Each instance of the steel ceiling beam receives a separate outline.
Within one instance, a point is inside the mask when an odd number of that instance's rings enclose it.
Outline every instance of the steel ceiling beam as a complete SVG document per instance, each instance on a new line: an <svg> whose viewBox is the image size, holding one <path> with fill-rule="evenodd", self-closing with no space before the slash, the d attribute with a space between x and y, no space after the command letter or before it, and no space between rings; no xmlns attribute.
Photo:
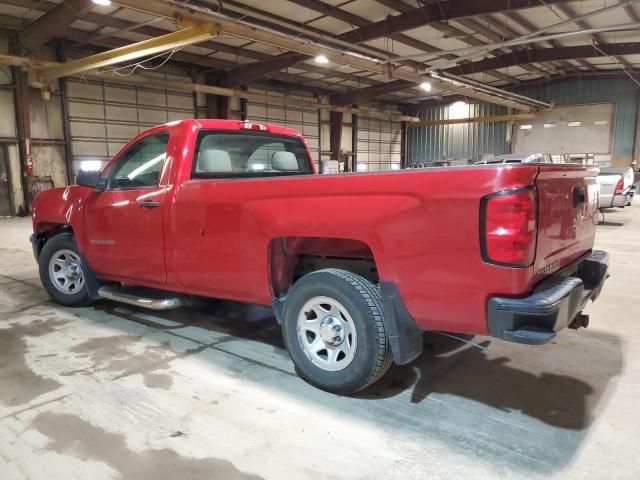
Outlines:
<svg viewBox="0 0 640 480"><path fill-rule="evenodd" d="M236 65L234 62L213 57L200 55L181 50L172 55L172 60L176 63L183 64L187 66L201 66L208 70L215 70L222 73L231 69ZM316 80L294 74L282 73L278 71L269 74L264 80L275 80L285 83L291 87L294 85L298 88L307 89L313 89L314 93L327 94L337 93L337 89L332 84L325 84ZM101 39L90 44L95 47L110 49L118 48L128 44L126 40L114 37ZM76 40L80 40L86 37L86 32L74 29L68 29L67 34L69 39ZM119 78L115 73L113 75L114 80Z"/></svg>
<svg viewBox="0 0 640 480"><path fill-rule="evenodd" d="M249 83L263 77L268 74L288 67L291 65L305 60L308 56L303 54L292 52L287 52L268 59L239 66L234 68L226 73L224 81L225 86L231 87L243 84Z"/></svg>
<svg viewBox="0 0 640 480"><path fill-rule="evenodd" d="M119 18L90 12L80 17L83 20L100 25L102 25L124 30L128 30L152 37L160 36L169 32L164 29L149 25L143 25ZM257 60L261 62L272 59L272 55L258 51L226 44L212 40L201 42L199 46L219 52L227 53L239 57L249 58L253 60ZM295 67L305 71L333 76L345 80L358 82L367 85L372 85L381 83L381 82L358 76L354 74L333 70L328 73L327 69L320 66L306 64L302 64ZM93 42L92 34L89 32L85 32L82 42L89 43ZM228 69L232 69L238 65L231 65ZM110 36L117 35L118 32L113 32Z"/></svg>
<svg viewBox="0 0 640 480"><path fill-rule="evenodd" d="M261 102L267 102L279 105L290 105L299 107L358 114L369 117L392 119L398 121L417 122L420 118L404 115L398 111L386 111L375 108L361 107L356 108L343 106L331 105L325 101L296 98L289 98L267 93L250 92L242 89L233 89L183 81L163 80L158 78L133 75L119 78L116 82L120 83L159 87L177 91L198 92L229 97L240 98ZM45 62L18 56L0 55L0 65L9 65L32 69L46 65L51 67L65 65L55 62ZM112 80L108 72L94 71L86 74L89 77L102 80ZM36 81L31 83L30 87L39 88L46 88L45 84Z"/></svg>
<svg viewBox="0 0 640 480"><path fill-rule="evenodd" d="M189 27L182 30L128 45L80 59L70 61L58 66L43 69L38 72L38 76L48 81L59 78L107 66L129 61L151 55L172 50L209 39L218 34L218 29L212 24Z"/></svg>
<svg viewBox="0 0 640 480"><path fill-rule="evenodd" d="M446 125L470 123L486 123L508 121L522 120L535 118L537 114L531 113L522 113L520 114L512 114L500 115L486 116L470 117L454 119L430 120L410 123L406 126L411 127L433 126Z"/></svg>
<svg viewBox="0 0 640 480"><path fill-rule="evenodd" d="M573 18L577 17L577 13L570 7L566 5L558 5L558 9L566 16L574 22L579 27L586 30L591 29L591 26L585 20ZM624 70L634 68L623 58L617 55L613 55L613 59L619 63ZM592 38L593 38L598 42L600 46L606 47L607 44L604 40L602 36L598 34L594 34ZM613 6L619 8L623 4L618 4ZM581 16L580 18L585 16Z"/></svg>
<svg viewBox="0 0 640 480"><path fill-rule="evenodd" d="M364 70L396 79L406 80L418 84L425 80L425 75L399 67L395 65L386 64L362 56L327 48L301 40L283 34L210 12L183 5L179 5L160 0L112 0L117 4L137 10L148 13L188 22L214 22L224 33L314 57L322 51L332 63L346 65L359 70ZM522 101L513 100L509 92L503 91L499 94L495 93L490 94L482 91L475 87L470 87L433 78L431 82L434 87L444 90L491 103L502 105L522 111L529 111L533 109L532 105ZM519 5L530 5L533 0L502 0L493 3L505 4L509 2ZM481 0L481 4L487 0Z"/></svg>
<svg viewBox="0 0 640 480"><path fill-rule="evenodd" d="M517 24L522 28L531 34L531 33L536 31L538 28L518 13L513 12L506 13L507 18ZM593 65L583 59L577 59L578 63L584 67L592 71L595 71ZM544 42L555 48L562 48L561 44L555 40L551 40Z"/></svg>
<svg viewBox="0 0 640 480"><path fill-rule="evenodd" d="M362 17L325 3L319 0L288 0L304 8L308 8L329 17L334 18L349 24L353 27L365 27L375 23ZM440 49L430 44L401 33L393 33L388 36L394 40L422 51L429 52L438 52Z"/></svg>
<svg viewBox="0 0 640 480"><path fill-rule="evenodd" d="M76 18L92 9L96 5L90 0L65 0L47 12L25 28L19 36L20 43L26 51L32 51L45 44L59 33L59 31L72 23Z"/></svg>
<svg viewBox="0 0 640 480"><path fill-rule="evenodd" d="M482 18L486 24L493 27L499 35L506 40L520 36L518 33L503 23L494 19L490 16L486 16ZM539 75L547 79L551 77L546 70L533 65L523 65L522 68L529 72ZM560 64L563 68L577 71L577 68L572 66L569 62L565 62ZM555 70L557 68L555 64L551 63L551 64L545 64L545 68L549 65ZM513 50L519 50L523 47L514 47ZM506 54L506 50L501 50L497 50ZM529 28L522 27L526 30L531 31ZM516 15L513 12L512 15Z"/></svg>
<svg viewBox="0 0 640 480"><path fill-rule="evenodd" d="M171 32L163 28L159 28L147 23L141 24L110 15L105 15L90 11L78 17L78 19L87 21L98 25L111 27L117 30L106 35L97 36L92 32L85 32L81 36L75 35L79 42L95 44L97 38L103 39L117 36L118 31L133 31L151 37L160 36ZM200 43L202 47L241 57L262 61L272 58L272 55L242 47L238 47L210 40ZM307 71L331 76L367 85L383 83L369 78L333 69L329 71L325 68L318 65L300 64L296 68ZM2 3L42 11L58 6L50 0L2 0ZM317 36L326 35L323 31L306 26L307 30ZM68 30L61 29L57 33L56 38L63 39L65 34ZM382 57L385 52L381 50L377 53ZM231 64L228 68L232 70L236 65ZM229 5L228 0L225 5Z"/></svg>
<svg viewBox="0 0 640 480"><path fill-rule="evenodd" d="M457 18L533 7L543 5L537 0L478 0L474 2L454 1L449 2L426 5L408 10L400 14L378 22L373 22L363 19L353 24L359 27L335 37L344 42L359 44L385 36L392 37L400 32L441 21L449 21ZM322 3L317 0L294 0L294 2L328 15L332 13L334 17L347 22L347 15L352 22L356 21L353 17L360 18L336 8ZM427 49L423 46L419 49L429 53L434 53L441 50L429 45ZM565 2L570 0L548 0L548 4ZM403 36L404 40L397 39L403 42L411 37ZM286 66L291 66L295 64L293 60Z"/></svg>
<svg viewBox="0 0 640 480"><path fill-rule="evenodd" d="M332 95L330 98L330 102L335 105L341 105L356 104L383 95L414 87L415 83L404 80L395 80L387 83L367 87L361 89L353 90L343 93Z"/></svg>
<svg viewBox="0 0 640 480"><path fill-rule="evenodd" d="M601 57L605 55L592 45L579 45L566 47L534 49L524 50L501 55L494 57L464 64L444 70L446 72L459 75L466 75L499 68L505 68L525 64L564 60L592 58ZM608 55L621 55L640 54L640 43L620 43L616 44L610 44L599 46Z"/></svg>
<svg viewBox="0 0 640 480"><path fill-rule="evenodd" d="M472 1L458 0L459 1L436 2L425 5L385 19L364 27L358 28L337 37L342 40L356 43L360 43L420 27L438 21L448 21L460 18L529 8L565 2L569 0L547 0L543 3L538 0L476 0Z"/></svg>

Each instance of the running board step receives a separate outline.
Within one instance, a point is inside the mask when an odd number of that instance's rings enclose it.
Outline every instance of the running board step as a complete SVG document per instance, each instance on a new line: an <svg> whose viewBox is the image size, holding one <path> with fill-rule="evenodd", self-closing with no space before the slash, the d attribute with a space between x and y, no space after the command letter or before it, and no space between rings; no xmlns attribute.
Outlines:
<svg viewBox="0 0 640 480"><path fill-rule="evenodd" d="M103 286L98 289L98 294L101 298L132 305L152 310L166 310L178 308L186 304L184 299L176 296L170 292L139 287L122 288L113 286Z"/></svg>

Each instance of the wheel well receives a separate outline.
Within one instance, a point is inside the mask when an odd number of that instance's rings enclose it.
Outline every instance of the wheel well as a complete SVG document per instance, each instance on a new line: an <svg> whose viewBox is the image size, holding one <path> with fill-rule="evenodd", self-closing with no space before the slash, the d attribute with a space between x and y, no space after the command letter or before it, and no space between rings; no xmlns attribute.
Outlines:
<svg viewBox="0 0 640 480"><path fill-rule="evenodd" d="M37 225L35 232L35 238L36 240L35 247L36 256L38 256L44 245L49 239L58 234L68 232L73 235L73 230L70 225L66 224L48 223L41 223Z"/></svg>
<svg viewBox="0 0 640 480"><path fill-rule="evenodd" d="M63 233L69 233L74 234L73 230L71 226L67 224L49 223L39 223L36 228L36 234L46 240L58 234Z"/></svg>
<svg viewBox="0 0 640 480"><path fill-rule="evenodd" d="M379 279L377 267L373 253L369 246L363 242L356 240L336 238L308 237L281 237L271 241L269 250L270 254L269 266L271 286L275 299L286 294L290 287L301 277L311 272L327 268L339 268L362 276L373 283L378 283Z"/></svg>

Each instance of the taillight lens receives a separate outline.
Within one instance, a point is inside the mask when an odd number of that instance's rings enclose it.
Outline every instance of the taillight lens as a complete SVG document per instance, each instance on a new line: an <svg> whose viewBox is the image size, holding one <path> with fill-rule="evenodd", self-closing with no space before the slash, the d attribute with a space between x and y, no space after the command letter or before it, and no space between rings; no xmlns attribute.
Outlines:
<svg viewBox="0 0 640 480"><path fill-rule="evenodd" d="M481 242L483 259L488 262L507 266L524 267L532 264L535 256L537 225L537 191L533 188L518 189L495 193L484 197L481 202Z"/></svg>
<svg viewBox="0 0 640 480"><path fill-rule="evenodd" d="M622 178L620 178L616 185L615 190L615 194L622 194L623 192L624 187L624 183Z"/></svg>

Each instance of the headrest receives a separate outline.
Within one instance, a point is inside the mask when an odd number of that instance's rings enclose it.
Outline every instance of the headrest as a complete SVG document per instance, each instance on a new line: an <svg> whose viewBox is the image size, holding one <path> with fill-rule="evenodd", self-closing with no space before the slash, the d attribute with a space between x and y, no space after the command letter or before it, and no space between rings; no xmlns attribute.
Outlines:
<svg viewBox="0 0 640 480"><path fill-rule="evenodd" d="M223 150L209 149L200 151L196 168L196 172L232 172L232 167L230 158L228 152Z"/></svg>
<svg viewBox="0 0 640 480"><path fill-rule="evenodd" d="M294 153L285 151L278 151L273 154L271 158L271 166L273 170L286 171L298 171L299 167L297 159Z"/></svg>

